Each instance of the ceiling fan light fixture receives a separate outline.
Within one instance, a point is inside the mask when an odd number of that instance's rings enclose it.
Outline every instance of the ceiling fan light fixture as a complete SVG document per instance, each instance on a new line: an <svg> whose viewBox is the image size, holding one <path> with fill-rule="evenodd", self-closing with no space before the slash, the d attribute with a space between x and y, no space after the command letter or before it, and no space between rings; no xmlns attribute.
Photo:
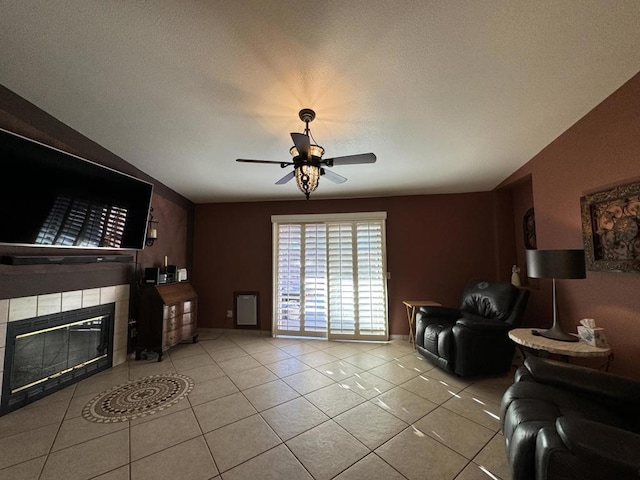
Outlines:
<svg viewBox="0 0 640 480"><path fill-rule="evenodd" d="M282 185L287 183L295 177L298 188L309 199L311 193L317 189L320 176L324 176L328 180L337 184L343 183L348 179L330 170L335 165L347 165L375 163L377 157L372 153L352 155L325 159L321 159L325 152L324 148L310 141L316 141L311 134L309 124L315 117L315 112L310 109L301 109L298 116L305 124L304 133L293 132L289 134L294 144L289 151L293 158L289 162L283 161L237 159L237 162L279 164L282 169L293 165L294 169L275 182L276 185Z"/></svg>
<svg viewBox="0 0 640 480"><path fill-rule="evenodd" d="M295 172L296 182L301 192L305 194L307 200L308 200L311 192L315 191L318 186L321 173L320 167L309 164L303 164L295 167Z"/></svg>
<svg viewBox="0 0 640 480"><path fill-rule="evenodd" d="M321 158L324 154L325 152L324 148L318 145L312 144L310 146L309 153L313 156ZM290 153L294 158L300 155L299 154L299 153L296 147L297 146L294 146L290 148Z"/></svg>

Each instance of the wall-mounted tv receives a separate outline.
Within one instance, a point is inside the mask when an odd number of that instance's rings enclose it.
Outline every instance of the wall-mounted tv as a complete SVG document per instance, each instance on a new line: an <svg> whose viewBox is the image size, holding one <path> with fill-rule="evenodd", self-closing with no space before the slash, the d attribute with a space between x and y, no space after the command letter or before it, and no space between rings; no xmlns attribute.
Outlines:
<svg viewBox="0 0 640 480"><path fill-rule="evenodd" d="M145 242L148 217L153 189L152 184L10 132L0 129L0 244L65 248L100 249L143 249Z"/></svg>

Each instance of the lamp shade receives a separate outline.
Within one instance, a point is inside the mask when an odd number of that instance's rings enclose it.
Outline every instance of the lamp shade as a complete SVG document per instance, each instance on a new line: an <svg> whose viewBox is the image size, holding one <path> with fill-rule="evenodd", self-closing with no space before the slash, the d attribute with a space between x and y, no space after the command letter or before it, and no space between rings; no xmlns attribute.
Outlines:
<svg viewBox="0 0 640 480"><path fill-rule="evenodd" d="M530 278L578 279L586 278L585 259L584 250L526 250L527 274Z"/></svg>

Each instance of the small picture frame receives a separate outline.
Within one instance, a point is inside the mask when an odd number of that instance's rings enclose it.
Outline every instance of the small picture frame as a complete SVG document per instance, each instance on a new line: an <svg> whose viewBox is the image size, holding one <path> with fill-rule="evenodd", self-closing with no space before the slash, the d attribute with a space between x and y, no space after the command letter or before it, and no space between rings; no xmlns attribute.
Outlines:
<svg viewBox="0 0 640 480"><path fill-rule="evenodd" d="M587 270L592 271L640 272L640 181L631 183L581 197L581 216L586 265Z"/></svg>

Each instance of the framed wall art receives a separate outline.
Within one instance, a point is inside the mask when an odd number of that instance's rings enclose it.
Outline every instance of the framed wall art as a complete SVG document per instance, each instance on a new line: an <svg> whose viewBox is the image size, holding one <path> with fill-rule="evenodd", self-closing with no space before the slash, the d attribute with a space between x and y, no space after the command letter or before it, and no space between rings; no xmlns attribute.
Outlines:
<svg viewBox="0 0 640 480"><path fill-rule="evenodd" d="M581 197L581 215L586 264L587 270L596 271L607 271L640 272L640 181L631 183Z"/></svg>

